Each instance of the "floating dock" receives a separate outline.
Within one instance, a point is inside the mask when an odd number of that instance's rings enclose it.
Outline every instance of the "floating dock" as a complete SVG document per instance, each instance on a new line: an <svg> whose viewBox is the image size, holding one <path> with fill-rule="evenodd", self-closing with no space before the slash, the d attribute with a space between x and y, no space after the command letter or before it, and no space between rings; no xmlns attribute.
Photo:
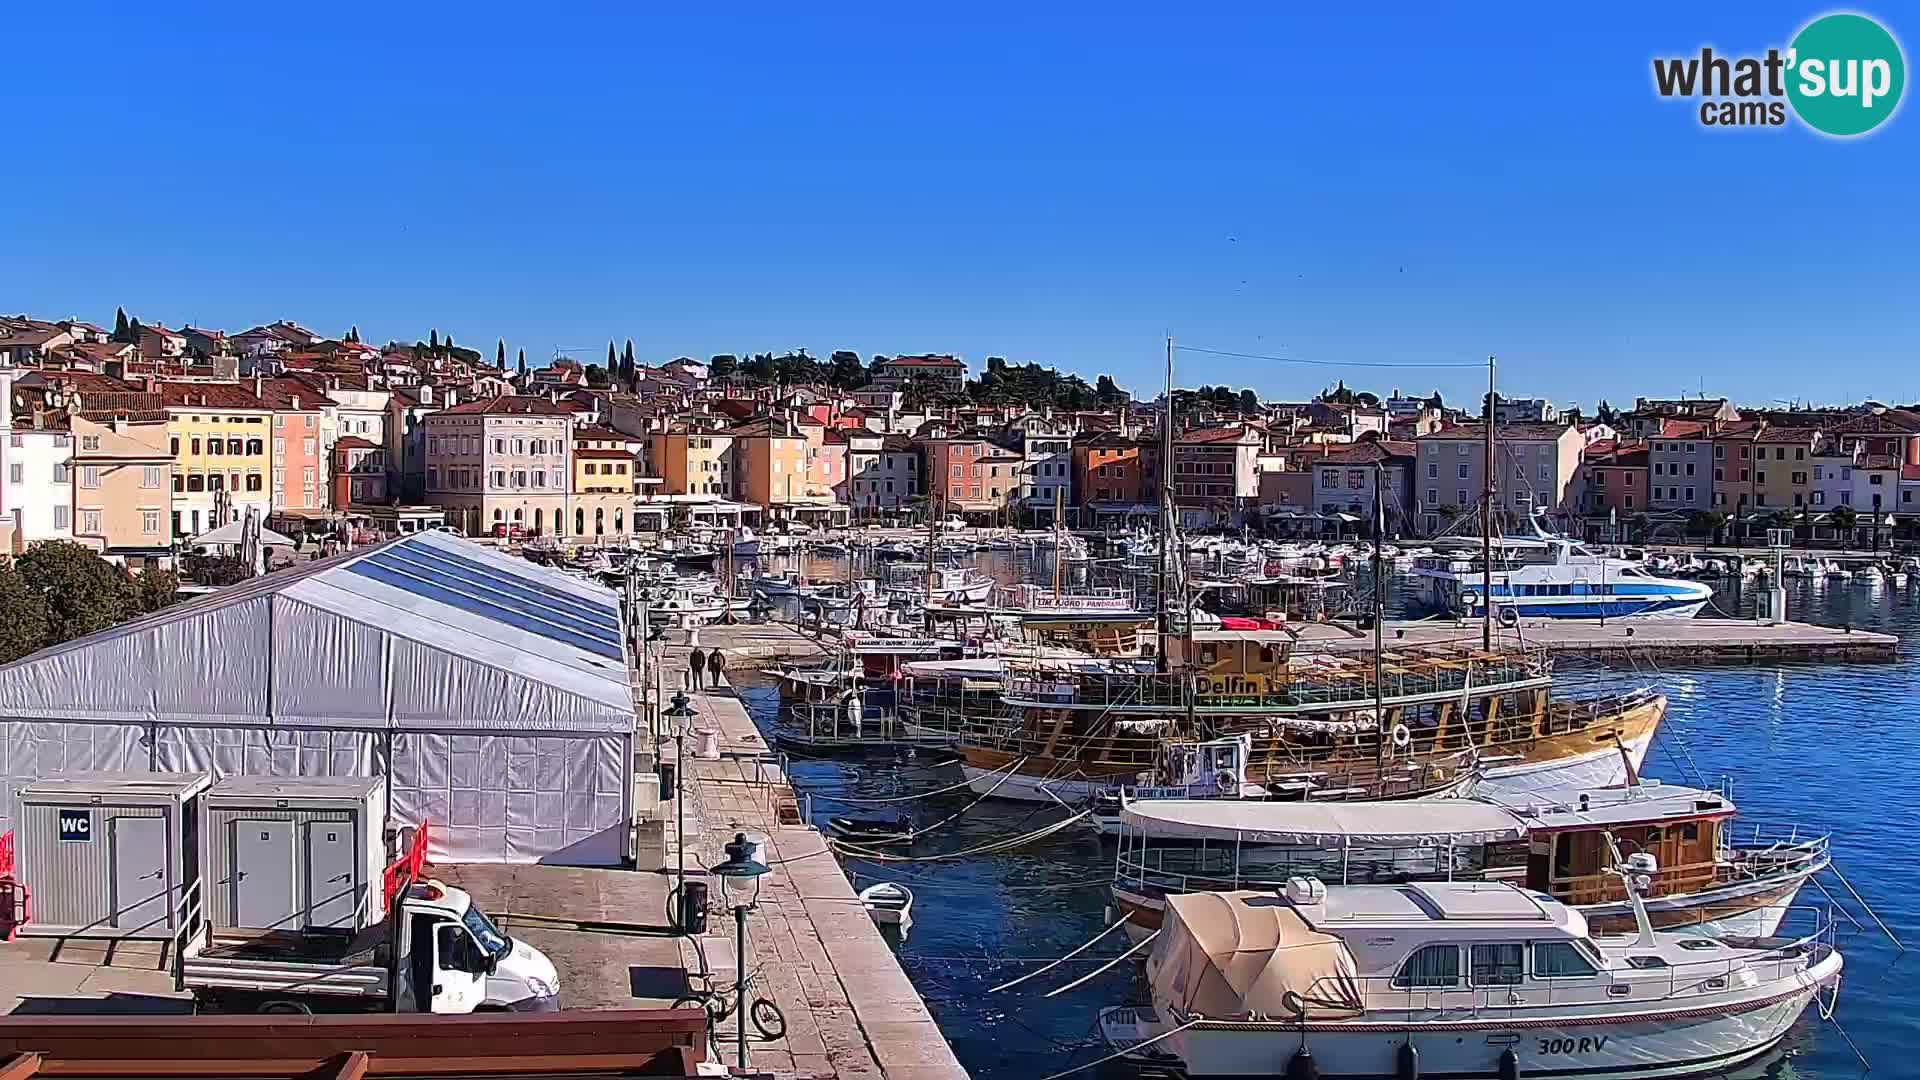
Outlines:
<svg viewBox="0 0 1920 1080"><path fill-rule="evenodd" d="M1607 621L1524 619L1515 626L1496 626L1496 641L1509 644L1518 641L1540 646L1555 656L1585 658L1627 667L1652 662L1674 666L1748 664L1893 662L1897 657L1898 637L1882 633L1793 622L1716 619L1631 619ZM1389 621L1384 631L1387 646L1480 642L1479 622L1450 620ZM1344 624L1304 624L1298 627L1301 642L1323 643L1336 648L1371 649L1373 633Z"/></svg>

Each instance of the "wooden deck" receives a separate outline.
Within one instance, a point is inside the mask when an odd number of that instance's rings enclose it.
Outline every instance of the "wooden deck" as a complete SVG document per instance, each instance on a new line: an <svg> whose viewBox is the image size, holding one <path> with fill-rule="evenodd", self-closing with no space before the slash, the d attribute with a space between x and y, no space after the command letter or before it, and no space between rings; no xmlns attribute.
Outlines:
<svg viewBox="0 0 1920 1080"><path fill-rule="evenodd" d="M1715 619L1586 621L1527 619L1515 627L1496 627L1496 642L1541 645L1552 655L1595 659L1605 663L1627 665L1652 661L1669 665L1763 664L1805 662L1890 662L1896 659L1899 638L1889 634L1792 622ZM1384 633L1387 647L1452 643L1478 644L1482 636L1478 621L1426 620L1414 622L1389 622ZM1301 641L1341 649L1370 650L1373 634L1331 624L1308 624L1301 627Z"/></svg>

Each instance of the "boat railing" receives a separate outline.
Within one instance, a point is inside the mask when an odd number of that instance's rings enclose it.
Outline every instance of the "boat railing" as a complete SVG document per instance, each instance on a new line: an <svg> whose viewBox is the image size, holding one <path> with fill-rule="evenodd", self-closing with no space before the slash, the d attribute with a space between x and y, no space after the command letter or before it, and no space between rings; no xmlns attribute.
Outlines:
<svg viewBox="0 0 1920 1080"><path fill-rule="evenodd" d="M1602 1005L1643 1007L1650 1004L1692 1000L1737 989L1736 973L1754 972L1756 982L1798 981L1803 972L1834 950L1834 920L1826 909L1795 905L1788 913L1812 913L1814 929L1801 936L1698 938L1703 959L1674 965L1647 953L1645 966L1599 970L1593 975L1539 976L1529 973L1511 982L1471 985L1464 976L1446 984L1416 985L1398 975L1322 977L1300 996L1309 1001L1338 1002L1351 1000L1350 988L1357 988L1368 1012L1403 1010L1448 1021L1465 1020L1488 1014L1510 1021L1518 1010L1551 1006ZM1712 960L1707 954L1742 949L1741 954ZM1595 943L1617 947L1619 938L1602 938Z"/></svg>
<svg viewBox="0 0 1920 1080"><path fill-rule="evenodd" d="M1755 880L1817 872L1831 863L1831 835L1794 825L1786 826L1736 821L1724 827L1720 838L1722 879L1730 882Z"/></svg>
<svg viewBox="0 0 1920 1080"><path fill-rule="evenodd" d="M1202 849L1190 847L1125 846L1116 857L1115 886L1132 892L1157 897L1198 892L1253 890L1281 892L1289 879L1305 874L1335 883L1380 884L1456 877L1482 879L1488 874L1475 863L1458 861L1468 849L1456 849L1453 875L1449 875L1444 849L1415 847L1374 849L1362 852L1332 848L1304 847L1266 851L1257 866L1246 866L1243 859L1236 859L1230 846ZM1183 866L1183 855L1192 855L1191 866ZM1219 861L1217 869L1208 863Z"/></svg>

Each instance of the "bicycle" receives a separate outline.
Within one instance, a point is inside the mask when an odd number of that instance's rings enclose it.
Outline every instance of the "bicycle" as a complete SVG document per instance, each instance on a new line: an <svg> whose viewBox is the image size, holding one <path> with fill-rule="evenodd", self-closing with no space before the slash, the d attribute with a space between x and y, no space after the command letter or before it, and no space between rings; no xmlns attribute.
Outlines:
<svg viewBox="0 0 1920 1080"><path fill-rule="evenodd" d="M691 987L672 1005L674 1009L696 1007L704 1009L709 1017L710 1029L717 1026L731 1015L737 998L738 984L717 989L712 986L712 974L708 972L688 973L688 981L701 980L706 984L703 989ZM758 996L749 1003L749 1018L754 1027L766 1041L782 1039L788 1030L784 1015L773 1000ZM747 975L747 985L751 987L753 976Z"/></svg>

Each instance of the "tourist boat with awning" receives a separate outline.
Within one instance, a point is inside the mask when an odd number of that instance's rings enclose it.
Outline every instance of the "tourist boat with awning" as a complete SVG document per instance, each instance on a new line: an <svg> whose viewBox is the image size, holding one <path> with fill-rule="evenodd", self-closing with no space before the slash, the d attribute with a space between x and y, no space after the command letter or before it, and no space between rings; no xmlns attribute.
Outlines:
<svg viewBox="0 0 1920 1080"><path fill-rule="evenodd" d="M1645 906L1657 929L1684 928L1709 936L1774 934L1805 883L1831 865L1829 838L1815 831L1767 826L1739 826L1736 806L1723 792L1647 781L1620 787L1568 792L1552 798L1506 800L1491 796L1325 804L1210 799L1130 801L1120 809L1112 898L1136 941L1160 927L1167 896L1188 892L1282 888L1289 878L1308 874L1337 884L1372 884L1430 880L1510 881L1578 908L1598 933L1629 932L1635 925L1623 882L1614 869L1623 855L1647 860Z"/></svg>
<svg viewBox="0 0 1920 1080"><path fill-rule="evenodd" d="M1730 1069L1772 1050L1817 996L1837 993L1843 963L1826 922L1797 937L1710 938L1689 931L1657 932L1639 911L1635 935L1597 934L1582 913L1549 896L1500 882L1342 886L1296 877L1280 892L1200 893L1174 897L1146 963L1151 1017L1130 1010L1121 1046L1138 1055L1155 1048L1171 1056L1189 1077L1439 1077L1496 1080L1541 1076L1587 1080L1686 1076Z"/></svg>
<svg viewBox="0 0 1920 1080"><path fill-rule="evenodd" d="M1297 648L1287 631L1197 630L1171 638L1167 672L1148 660L1112 660L1084 664L1026 663L1009 656L997 692L984 694L909 665L900 693L901 716L912 725L953 735L963 771L976 791L1008 798L1075 804L1132 787L1167 784L1167 746L1246 734L1250 741L1244 776L1226 778L1267 798L1325 801L1410 797L1451 790L1473 774L1510 792L1621 784L1642 761L1666 709L1665 697L1645 690L1572 701L1553 699L1548 655L1538 646L1398 645L1374 655L1336 647Z"/></svg>

